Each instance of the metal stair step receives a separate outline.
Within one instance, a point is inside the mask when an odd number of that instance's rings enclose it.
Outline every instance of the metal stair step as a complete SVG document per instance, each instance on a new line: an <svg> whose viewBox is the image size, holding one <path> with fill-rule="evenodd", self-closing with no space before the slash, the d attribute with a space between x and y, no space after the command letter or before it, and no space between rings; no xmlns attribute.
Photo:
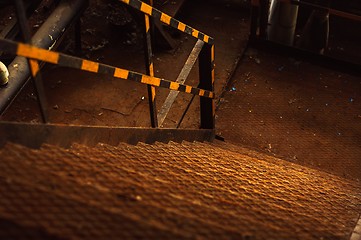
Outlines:
<svg viewBox="0 0 361 240"><path fill-rule="evenodd" d="M182 229L185 232L193 232L195 231L190 229L197 229L198 235L206 237L213 236L219 236L222 234L226 233L230 235L239 236L236 232L236 228L227 227L223 226L218 220L218 223L208 221L206 222L202 221L202 219L207 219L208 215L203 214L204 218L200 218L192 213L195 208L199 208L199 206L193 206L188 204L188 209L186 209L187 206L183 206L184 210L188 210L188 212L179 210L179 206L176 204L172 206L167 206L167 212L170 212L172 215L162 214L162 218L166 218L167 222L162 224L167 226L170 228L175 228L171 225L172 221L172 218L175 218L173 222L176 222L185 217L187 224L183 224ZM149 212L149 209L159 211L159 201L163 199L158 199L151 201L145 201L151 199L151 195L145 195L146 193L137 189L140 195L124 195L124 192L116 192L117 196L122 196L122 198L130 200L137 200L137 197L142 198L141 202L136 206L124 206L127 208L122 209L122 213L126 213L128 209L138 215L141 215L142 219L146 219L146 216L161 216L156 212ZM120 190L135 188L133 186L129 186L122 184L121 179L108 178L108 182L105 180L101 181L101 189L107 188L112 191L117 191L117 186L121 186ZM69 158L70 151L59 149L55 147L44 146L42 149L42 156L55 156L51 150L56 150L59 156L65 158ZM79 171L71 172L72 169L68 169L64 174L68 173L72 176L78 176L79 172L82 174L81 179L85 179L86 183L91 185L98 184L98 182L91 182L91 177L92 173L86 174L83 168ZM79 154L78 150L82 148L90 149L86 147L78 145L76 154L73 155L78 158L74 160L80 161L79 156L90 158L83 152ZM147 204L142 209L141 206L143 202ZM201 228L205 225L211 225L207 228ZM221 217L219 212L217 217ZM75 166L71 164L71 168ZM152 189L151 185L148 189ZM48 150L48 153L44 152ZM71 159L70 162L74 162ZM97 175L97 176L99 180L99 175ZM156 222L156 219L152 220ZM213 219L215 219L213 215Z"/></svg>
<svg viewBox="0 0 361 240"><path fill-rule="evenodd" d="M221 143L185 142L179 143L174 142L147 144L139 142L136 146L122 143L117 146L99 144L94 147L76 144L67 149L45 144L39 149L29 149L20 145L8 144L0 151L0 178L9 183L4 185L3 202L5 208L0 208L0 219L16 222L25 227L41 227L54 236L62 236L60 230L70 217L71 224L66 228L68 236L79 236L72 232L75 223L86 221L85 217L96 221L105 218L104 223L100 224L106 237L119 232L108 226L110 217L127 221L124 231L131 232L129 237L133 237L138 227L145 232L138 236L180 238L197 237L213 239L225 236L232 238L241 238L249 235L258 238L291 238L296 233L299 238L310 239L322 237L345 238L352 230L361 210L361 189L358 184L329 174L263 155L258 158L250 151L237 150L235 146ZM40 203L51 214L69 206L85 205L83 207L66 213L63 218L48 228L47 221L35 220L33 225L26 225L29 219L35 218L31 208L27 209L28 219L22 213L23 209L16 210L17 203L36 204L33 196L45 198ZM16 191L21 191L21 200L11 203ZM91 216L91 207L100 212L100 216ZM17 213L10 216L6 209L11 209ZM84 218L78 216L80 210L86 212ZM52 202L57 196L57 200L52 207ZM6 189L10 189L11 193L7 194Z"/></svg>
<svg viewBox="0 0 361 240"><path fill-rule="evenodd" d="M33 159L23 158L19 155L7 155L6 161L0 161L1 169L6 170L1 172L1 180L5 180L1 187L1 215L9 216L9 218L25 226L32 225L43 227L49 232L60 237L77 237L92 238L96 236L101 237L138 237L137 231L141 230L145 236L154 237L170 236L179 237L185 236L182 234L171 231L172 228L166 228L160 224L154 224L154 222L148 221L142 216L138 216L134 214L126 214L125 210L135 204L139 205L137 201L130 202L124 200L120 206L119 196L104 188L91 185L74 178L71 179L66 176L60 174L50 173L44 166L37 168L36 163L39 158L36 151L28 151L22 150L30 155ZM78 237L79 224L84 232ZM111 222L126 222L119 226ZM19 151L20 147L8 146L7 150L11 147L15 148Z"/></svg>

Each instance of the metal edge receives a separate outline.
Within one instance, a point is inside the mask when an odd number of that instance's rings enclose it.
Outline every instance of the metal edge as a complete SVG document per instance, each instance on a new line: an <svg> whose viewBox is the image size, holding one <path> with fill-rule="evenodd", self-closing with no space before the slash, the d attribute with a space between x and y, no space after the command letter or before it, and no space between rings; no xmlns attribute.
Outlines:
<svg viewBox="0 0 361 240"><path fill-rule="evenodd" d="M166 142L173 141L177 142L186 141L213 141L215 137L215 131L212 129L169 129L139 128L117 127L95 126L83 126L56 124L37 124L13 122L0 122L0 147L4 146L7 142L11 142L23 145L32 148L38 148L45 143L67 148L73 143L83 144L89 146L93 146L100 142L115 146L121 142L125 142L131 144L142 142L150 144L156 142Z"/></svg>

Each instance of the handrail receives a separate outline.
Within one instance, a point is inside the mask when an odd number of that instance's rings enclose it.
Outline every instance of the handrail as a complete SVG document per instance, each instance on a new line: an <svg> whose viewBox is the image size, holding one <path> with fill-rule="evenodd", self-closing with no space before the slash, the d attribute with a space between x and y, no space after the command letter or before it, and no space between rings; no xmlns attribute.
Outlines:
<svg viewBox="0 0 361 240"><path fill-rule="evenodd" d="M214 87L214 39L211 37L179 21L160 11L148 4L138 0L121 0L119 1L133 7L145 14L145 19L144 19L146 47L145 51L147 72L143 74L88 60L52 51L39 48L32 45L20 43L0 38L0 50L12 54L25 57L32 61L37 60L58 65L82 70L97 73L110 75L116 78L131 80L148 85L150 112L152 127L158 127L157 112L155 106L155 100L156 96L155 87L160 87L200 96L200 110L201 124L200 128L207 129L214 129L215 125L215 108L213 99L215 98ZM199 83L198 87L193 87L178 81L171 81L160 78L154 76L153 68L150 29L150 17L179 30L197 39L197 44L200 49L196 55L199 59ZM195 61L191 64L186 64L183 68L181 74L186 78L190 72L183 69L190 68L194 65ZM34 77L38 76L40 71L39 67L32 66L32 73ZM168 105L173 104L168 101ZM202 44L198 44L200 40Z"/></svg>
<svg viewBox="0 0 361 240"><path fill-rule="evenodd" d="M139 0L119 0L119 1L124 3L158 20L167 25L177 29L182 32L201 40L206 43L213 45L215 40L211 37L188 25L183 23L172 17L149 5Z"/></svg>
<svg viewBox="0 0 361 240"><path fill-rule="evenodd" d="M268 12L269 4L269 0L251 0L252 11L251 12L251 25L250 36L251 40L257 39L257 32L259 32L259 37L264 40L266 35L265 32L268 24L267 19L268 21ZM319 10L323 10L332 15L346 19L361 22L361 15L343 11L318 4L312 3L306 1L300 0L276 0L279 2L286 3L294 5L303 6ZM259 23L257 22L259 18Z"/></svg>
<svg viewBox="0 0 361 240"><path fill-rule="evenodd" d="M39 48L32 45L20 43L13 41L4 39L0 39L0 50L10 54L14 54L28 58L62 66L78 69L90 72L106 74L117 78L134 81L155 86L183 92L208 98L214 98L214 94L213 92L183 84L139 73L92 61L72 56L65 54Z"/></svg>
<svg viewBox="0 0 361 240"><path fill-rule="evenodd" d="M214 58L215 54L214 45L214 39L202 32L166 14L146 3L139 0L118 0L142 12L147 16L149 16L165 24L189 35L207 44L201 48L199 55L199 74L200 80L199 87L212 92L213 94L215 77L214 68ZM201 128L211 129L215 129L215 108L213 99L201 98L200 101ZM157 117L159 120L158 125L162 124L176 96L170 96L175 94L171 92ZM184 68L189 68L186 63L181 72L183 72ZM155 103L154 100L151 104ZM150 109L155 107L154 105ZM147 26L147 19L146 24Z"/></svg>
<svg viewBox="0 0 361 240"><path fill-rule="evenodd" d="M153 26L151 26L152 22L149 16L145 14L144 17L144 52L145 56L146 74L152 77L154 77L153 52L152 47L151 33ZM151 125L153 128L157 128L158 126L157 112L156 105L156 87L149 85L147 86L148 92L148 97L150 116ZM148 0L150 4L153 4L153 0Z"/></svg>
<svg viewBox="0 0 361 240"><path fill-rule="evenodd" d="M359 15L344 11L342 11L332 8L328 7L318 4L311 3L303 1L287 0L278 0L278 1L292 4L296 5L305 6L311 7L316 9L323 10L327 11L329 14L340 17L348 19L357 21L361 21L361 16Z"/></svg>
<svg viewBox="0 0 361 240"><path fill-rule="evenodd" d="M62 36L69 34L68 30L69 26L78 21L80 16L84 11L88 2L87 0L74 0L72 1L60 1L56 7L32 37L32 44L41 48L52 48L54 51L58 45L62 42ZM0 116L8 109L15 98L22 90L23 86L27 83L29 78L31 69L28 65L28 61L22 57L18 56L7 66L10 73L8 86L0 89ZM47 35L51 33L52 39ZM28 23L26 25L30 27ZM8 37L2 37L8 39Z"/></svg>

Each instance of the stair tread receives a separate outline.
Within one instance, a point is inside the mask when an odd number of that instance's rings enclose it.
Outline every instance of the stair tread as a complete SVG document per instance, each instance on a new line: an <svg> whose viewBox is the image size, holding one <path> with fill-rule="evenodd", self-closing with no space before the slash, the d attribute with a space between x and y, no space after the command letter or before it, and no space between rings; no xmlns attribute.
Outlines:
<svg viewBox="0 0 361 240"><path fill-rule="evenodd" d="M116 146L101 144L91 148L80 144L73 144L69 150L50 145L43 145L40 149L36 150L13 144L7 144L0 152L0 167L6 171L0 172L0 179L8 179L17 184L12 191L39 192L46 200L57 196L61 197L54 207L69 206L74 203L86 205L81 209L89 214L91 206L98 208L105 217L120 218L130 222L128 231L134 231L133 225L147 229L143 236L155 236L152 231L162 232L165 236L183 238L198 236L205 238L216 238L224 235L237 238L250 234L256 238L290 238L296 231L299 238L330 237L345 238L349 233L361 210L361 189L359 184L325 173L265 156L258 158L251 152L245 152L225 143L177 142L163 143L157 142L152 145L141 143L136 145L120 144ZM0 212L0 217L26 224L25 216L9 218L4 207ZM13 203L7 200L15 196L6 194L3 201L9 206L20 204L20 200ZM48 230L49 234L58 234L43 222L41 226ZM52 210L51 202L44 202L45 206ZM21 199L33 204L35 200Z"/></svg>
<svg viewBox="0 0 361 240"><path fill-rule="evenodd" d="M195 232L195 229L203 229L203 231L198 231L197 234L204 237L216 236L220 236L225 233L236 235L235 229L230 229L216 224L217 228L212 227L214 224L207 222L201 221L192 216L187 216L178 211L178 212L171 208L161 214L158 213L164 208L155 202L154 200L152 205L137 194L137 196L126 194L123 192L114 192L113 186L109 185L107 189L103 186L95 187L93 182L89 182L86 178L84 183L78 178L72 178L79 181L66 182L64 178L60 179L56 179L56 176L47 174L34 168L32 170L32 175L23 173L27 168L21 165L22 161L17 161L18 165L9 169L16 169L17 171L13 173L19 176L27 176L22 180L26 182L33 180L38 183L46 183L45 187L57 186L57 193L70 198L81 199L85 201L90 198L92 205L101 206L107 206L106 210L110 209L115 210L117 214L128 216L136 215L146 223L153 222L158 222L158 225L167 227L167 229L173 229L178 226L178 222L183 222L181 229L181 232ZM122 185L122 190L131 190L131 186L126 186ZM34 160L38 159L33 151ZM2 175L7 177L4 172ZM141 196L145 196L143 192ZM136 206L133 202L137 202ZM60 181L62 184L58 185ZM146 219L151 217L153 219ZM11 172L9 174L11 177Z"/></svg>

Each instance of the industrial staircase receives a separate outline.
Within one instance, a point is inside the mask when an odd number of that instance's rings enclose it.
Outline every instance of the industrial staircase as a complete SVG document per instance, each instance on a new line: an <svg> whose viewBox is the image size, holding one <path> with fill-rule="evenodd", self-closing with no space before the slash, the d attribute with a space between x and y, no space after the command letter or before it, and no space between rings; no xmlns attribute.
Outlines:
<svg viewBox="0 0 361 240"><path fill-rule="evenodd" d="M198 142L177 142L146 144L140 142L136 145L121 143L115 146L100 143L93 147L73 143L69 149L43 143L40 149L33 149L20 145L8 143L0 150L0 239L184 239L188 238L207 239L349 239L358 220L361 209L361 187L356 183L322 172L311 169L223 142L206 143Z"/></svg>
<svg viewBox="0 0 361 240"><path fill-rule="evenodd" d="M214 71L214 39L139 0L120 0L124 3L144 13L145 28L147 73L143 74L57 52L41 49L30 44L24 44L0 38L0 50L30 59L30 66L35 83L40 79L38 61L44 62L137 82L148 85L151 124L153 129L92 126L75 126L48 123L46 103L40 86L35 85L38 90L39 105L44 124L35 124L0 122L0 239L232 239L345 239L360 240L361 184L326 173L301 166L224 142L212 142L215 136ZM195 38L197 42L177 79L173 81L154 77L150 36L150 18L177 29ZM155 107L155 86L200 97L200 130L159 129L177 94L172 91L159 117ZM184 83L197 59L199 60L199 86L192 86ZM4 108L10 98L4 95L5 101L0 101ZM18 10L18 16L25 16L23 11Z"/></svg>

